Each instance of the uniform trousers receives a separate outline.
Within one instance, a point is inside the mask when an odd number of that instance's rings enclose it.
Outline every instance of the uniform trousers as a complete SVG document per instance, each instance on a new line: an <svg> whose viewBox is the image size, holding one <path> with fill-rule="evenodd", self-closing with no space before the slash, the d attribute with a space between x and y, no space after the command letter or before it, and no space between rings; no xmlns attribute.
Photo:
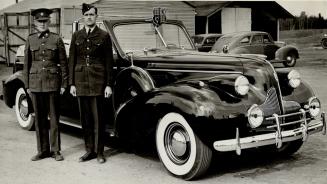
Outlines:
<svg viewBox="0 0 327 184"><path fill-rule="evenodd" d="M51 152L49 151L55 152L60 151L60 134L58 125L59 123L59 111L60 99L59 92L32 92L31 94L33 106L35 114L35 126L38 152ZM50 140L51 146L49 143L49 131L50 133ZM50 123L49 125L48 116L50 117Z"/></svg>
<svg viewBox="0 0 327 184"><path fill-rule="evenodd" d="M96 152L99 156L99 154L103 154L104 148L104 144L103 140L104 136L104 131L103 108L103 103L104 99L103 96L79 96L78 99L80 114L80 120L82 125L84 137L85 144L85 148L87 152Z"/></svg>

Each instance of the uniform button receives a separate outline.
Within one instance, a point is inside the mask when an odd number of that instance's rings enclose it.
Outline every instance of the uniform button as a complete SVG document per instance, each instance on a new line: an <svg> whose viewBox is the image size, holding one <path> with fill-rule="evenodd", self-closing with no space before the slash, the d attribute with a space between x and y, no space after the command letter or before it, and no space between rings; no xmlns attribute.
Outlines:
<svg viewBox="0 0 327 184"><path fill-rule="evenodd" d="M46 51L42 51L43 55L45 52Z"/></svg>
<svg viewBox="0 0 327 184"><path fill-rule="evenodd" d="M88 42L91 40L87 39L87 43Z"/></svg>
<svg viewBox="0 0 327 184"><path fill-rule="evenodd" d="M43 42L41 45L45 45Z"/></svg>
<svg viewBox="0 0 327 184"><path fill-rule="evenodd" d="M89 66L88 62L86 65Z"/></svg>
<svg viewBox="0 0 327 184"><path fill-rule="evenodd" d="M41 69L46 69L44 67Z"/></svg>
<svg viewBox="0 0 327 184"><path fill-rule="evenodd" d="M87 58L89 58L89 55L87 55Z"/></svg>
<svg viewBox="0 0 327 184"><path fill-rule="evenodd" d="M43 59L42 61L44 62L46 60Z"/></svg>
<svg viewBox="0 0 327 184"><path fill-rule="evenodd" d="M89 47L87 47L87 50L89 50Z"/></svg>

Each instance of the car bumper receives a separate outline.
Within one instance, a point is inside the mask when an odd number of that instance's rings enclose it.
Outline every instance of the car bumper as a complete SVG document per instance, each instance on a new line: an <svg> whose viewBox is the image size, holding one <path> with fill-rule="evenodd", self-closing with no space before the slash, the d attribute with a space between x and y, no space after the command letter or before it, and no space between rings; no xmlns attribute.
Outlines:
<svg viewBox="0 0 327 184"><path fill-rule="evenodd" d="M276 144L277 148L280 148L284 142L287 142L296 140L301 139L304 141L308 138L308 136L315 133L320 132L325 135L326 133L326 126L325 113L322 113L320 118L316 121L309 124L306 123L306 120L303 121L300 127L292 130L280 131L280 127L279 123L276 123L277 130L273 133L264 134L260 135L253 136L240 138L239 136L238 127L236 130L236 135L235 139L230 139L226 140L216 141L213 144L215 150L222 152L231 151L236 151L240 155L241 149L245 149L258 147L263 146Z"/></svg>

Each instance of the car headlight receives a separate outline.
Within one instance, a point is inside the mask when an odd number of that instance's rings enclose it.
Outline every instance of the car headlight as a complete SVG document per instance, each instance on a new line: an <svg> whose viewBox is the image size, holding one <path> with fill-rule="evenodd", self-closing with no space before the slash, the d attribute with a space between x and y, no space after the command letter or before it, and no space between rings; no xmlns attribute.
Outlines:
<svg viewBox="0 0 327 184"><path fill-rule="evenodd" d="M255 105L252 105L250 109L248 111L248 115L247 113L248 119L248 121L251 127L251 128L255 128L260 126L262 124L264 117L264 113L259 107L257 104L253 104Z"/></svg>
<svg viewBox="0 0 327 184"><path fill-rule="evenodd" d="M312 117L315 117L319 115L321 108L321 104L319 99L315 97L313 97L309 99L308 108L309 108L309 112Z"/></svg>
<svg viewBox="0 0 327 184"><path fill-rule="evenodd" d="M295 70L291 70L288 74L287 76L289 81L289 85L293 88L297 88L301 83L301 81L300 74Z"/></svg>
<svg viewBox="0 0 327 184"><path fill-rule="evenodd" d="M237 77L234 84L235 88L235 91L238 93L236 94L242 95L246 95L248 93L249 89L249 82L247 78L243 76L238 76L240 77Z"/></svg>

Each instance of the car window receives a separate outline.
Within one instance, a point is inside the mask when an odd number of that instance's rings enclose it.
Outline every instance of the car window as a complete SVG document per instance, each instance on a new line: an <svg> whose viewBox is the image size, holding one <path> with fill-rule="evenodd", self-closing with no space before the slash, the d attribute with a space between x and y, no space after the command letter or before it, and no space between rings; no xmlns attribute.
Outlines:
<svg viewBox="0 0 327 184"><path fill-rule="evenodd" d="M250 41L250 36L247 36L242 39L240 41L241 44L248 44Z"/></svg>
<svg viewBox="0 0 327 184"><path fill-rule="evenodd" d="M192 38L195 44L201 44L204 38L204 37L197 36L193 36Z"/></svg>
<svg viewBox="0 0 327 184"><path fill-rule="evenodd" d="M272 43L272 41L268 35L264 35L263 38L264 43Z"/></svg>
<svg viewBox="0 0 327 184"><path fill-rule="evenodd" d="M206 39L204 43L204 44L211 45L212 45L216 42L217 38L218 37L210 37Z"/></svg>
<svg viewBox="0 0 327 184"><path fill-rule="evenodd" d="M263 43L262 36L260 35L254 35L252 38L252 42L250 43L254 44L258 44Z"/></svg>

